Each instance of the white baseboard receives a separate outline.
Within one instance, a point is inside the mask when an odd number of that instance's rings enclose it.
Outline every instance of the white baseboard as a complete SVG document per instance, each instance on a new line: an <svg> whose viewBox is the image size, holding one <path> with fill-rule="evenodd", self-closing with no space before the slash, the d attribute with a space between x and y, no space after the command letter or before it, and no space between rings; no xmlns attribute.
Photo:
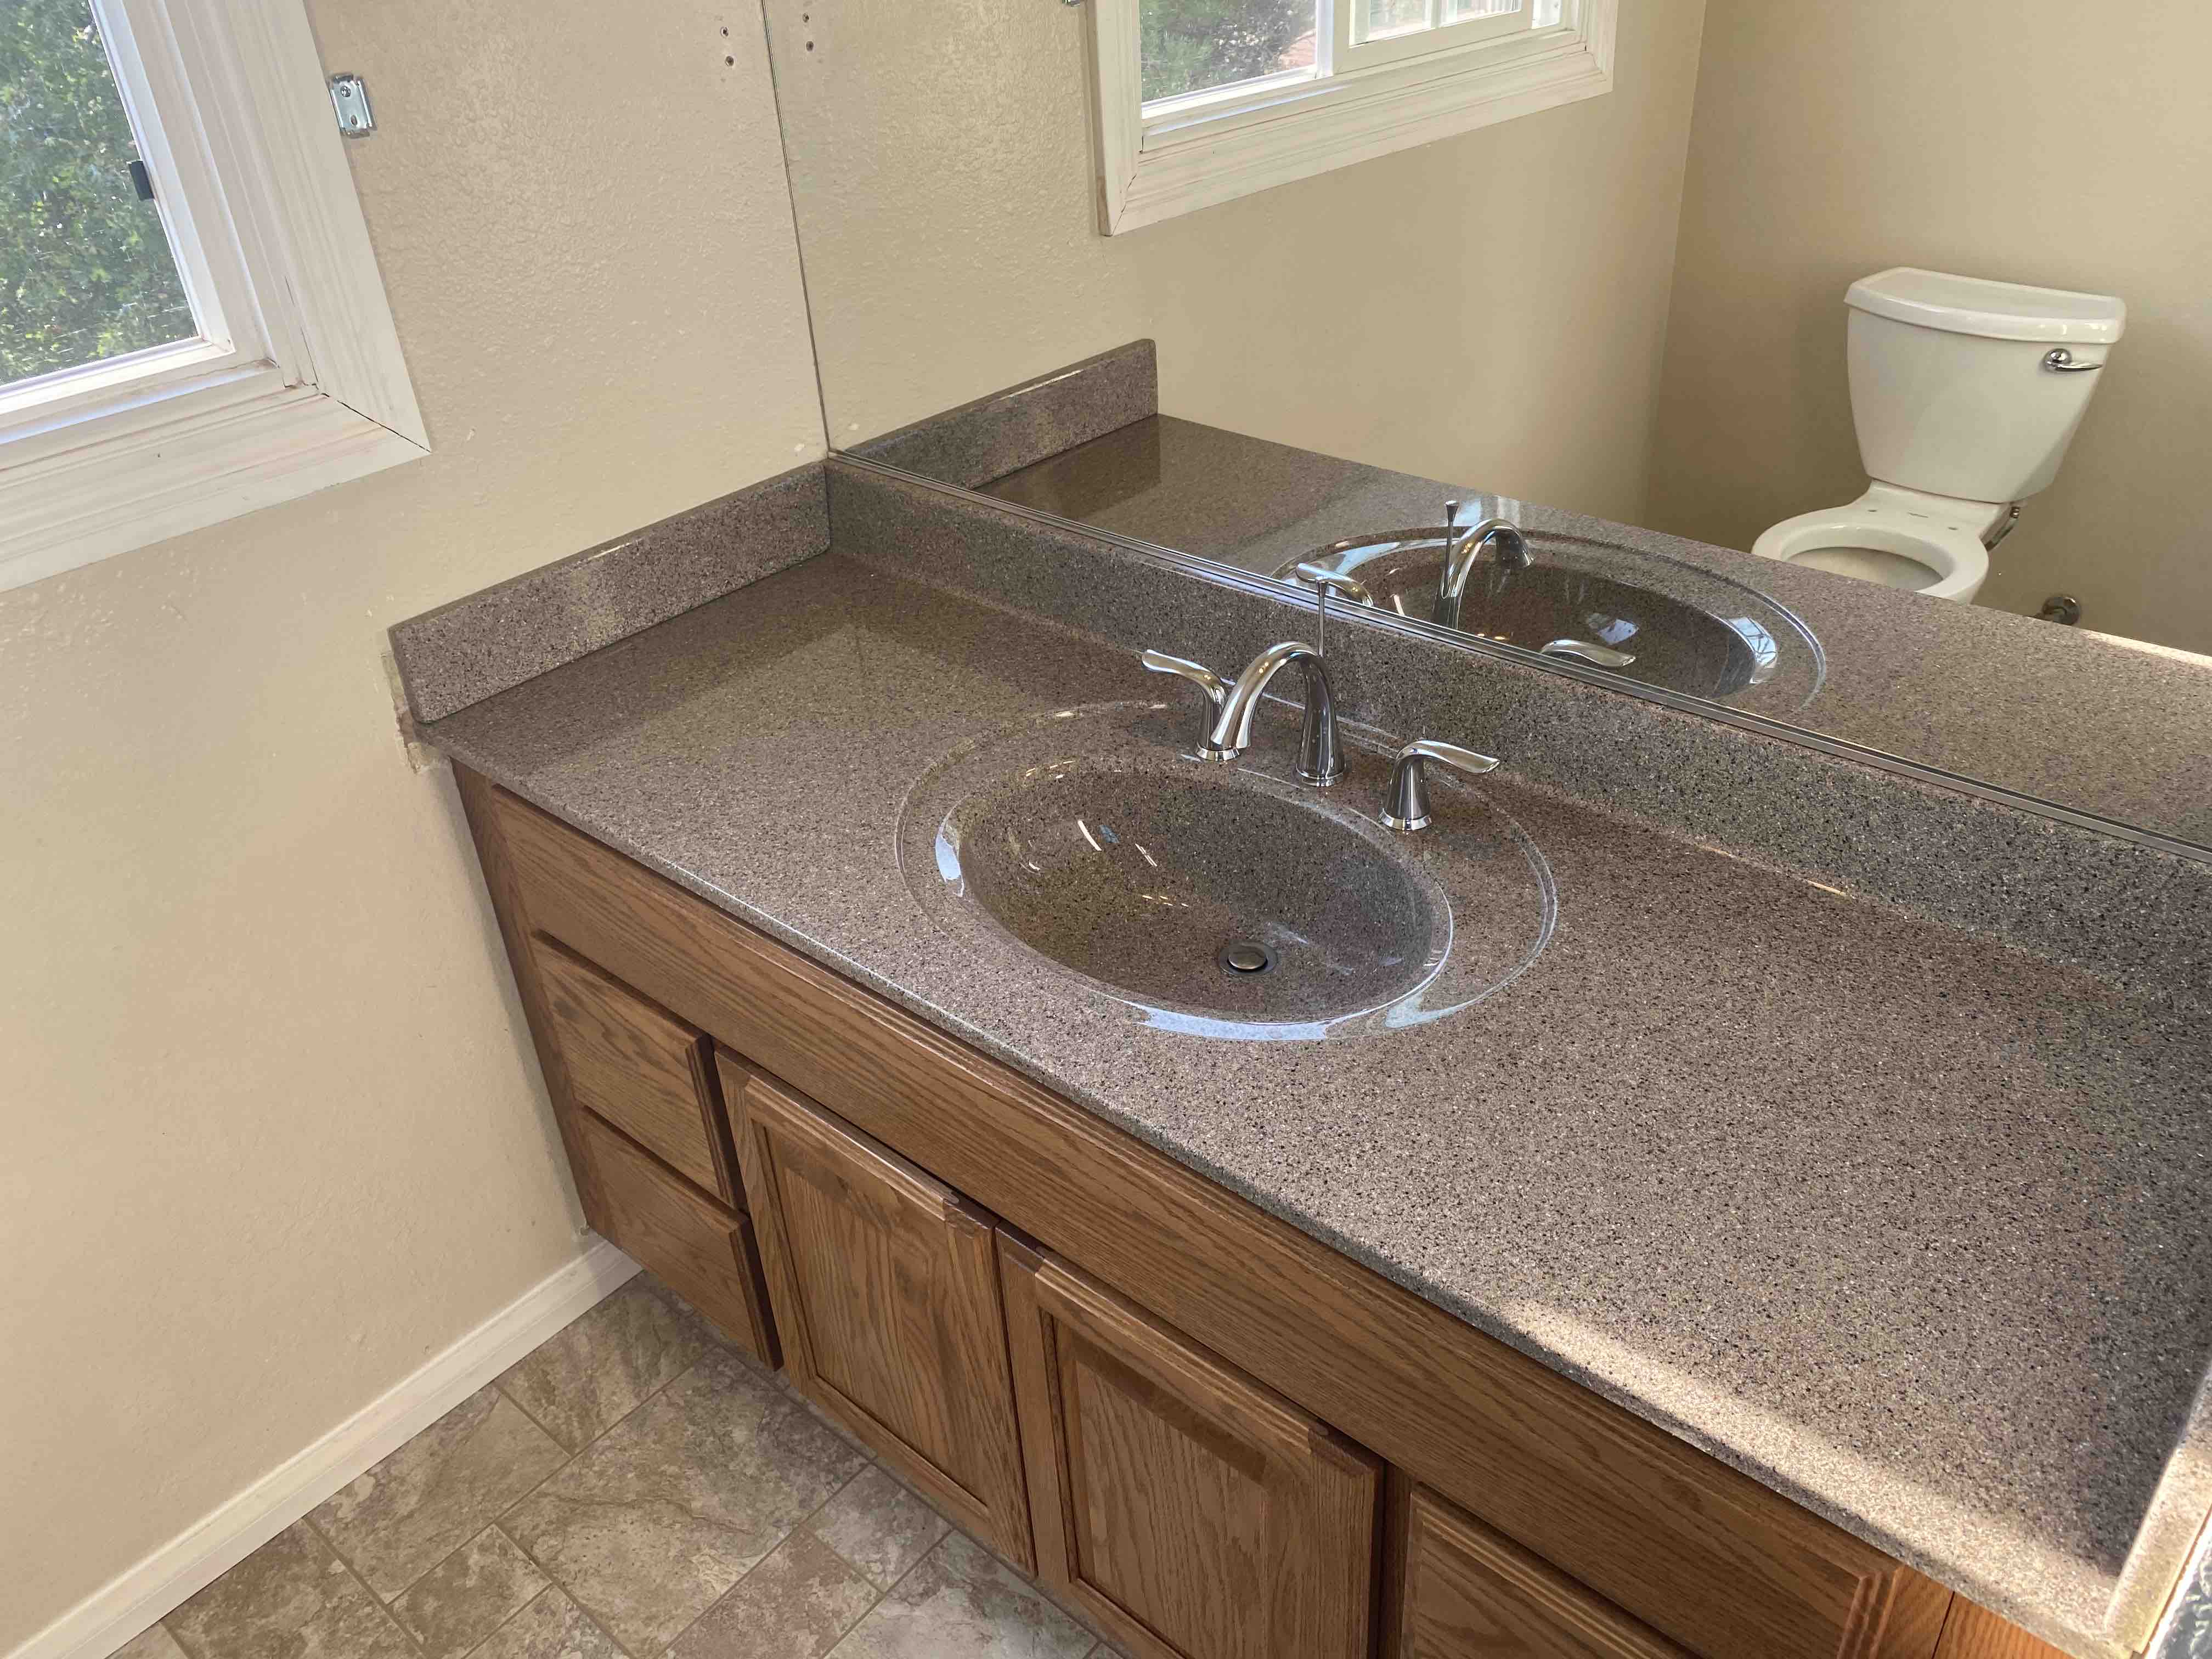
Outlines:
<svg viewBox="0 0 2212 1659"><path fill-rule="evenodd" d="M637 1265L611 1243L593 1237L585 1254L542 1281L348 1419L76 1605L7 1656L7 1659L104 1659L406 1442L616 1290L638 1272Z"/></svg>

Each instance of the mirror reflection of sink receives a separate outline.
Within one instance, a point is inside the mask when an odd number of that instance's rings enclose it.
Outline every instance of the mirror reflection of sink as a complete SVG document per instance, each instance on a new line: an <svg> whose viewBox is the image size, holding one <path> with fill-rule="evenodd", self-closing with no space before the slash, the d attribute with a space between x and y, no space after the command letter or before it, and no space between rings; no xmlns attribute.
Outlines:
<svg viewBox="0 0 2212 1659"><path fill-rule="evenodd" d="M1376 756L1355 751L1346 782L1324 794L1294 781L1286 721L1234 765L1203 764L1185 753L1189 711L1160 703L1119 703L1060 712L964 744L930 769L908 794L897 830L900 864L917 902L939 926L980 952L1111 1000L1152 1026L1245 1040L1313 1040L1423 1023L1468 1007L1523 972L1548 939L1555 908L1548 867L1519 829L1470 789L1439 787L1436 829L1401 838L1375 821L1388 766Z"/></svg>
<svg viewBox="0 0 2212 1659"><path fill-rule="evenodd" d="M1762 688L1761 704L1800 707L1820 686L1826 667L1818 641L1792 614L1750 587L1677 560L1598 542L1536 532L1528 536L1534 564L1514 571L1482 558L1470 576L1460 611L1462 631L1546 654L1575 658L1646 684L1712 700ZM1435 613L1444 552L1444 528L1440 526L1348 538L1284 565L1273 574L1294 580L1298 563L1309 562L1358 581L1373 605L1415 620L1430 621Z"/></svg>

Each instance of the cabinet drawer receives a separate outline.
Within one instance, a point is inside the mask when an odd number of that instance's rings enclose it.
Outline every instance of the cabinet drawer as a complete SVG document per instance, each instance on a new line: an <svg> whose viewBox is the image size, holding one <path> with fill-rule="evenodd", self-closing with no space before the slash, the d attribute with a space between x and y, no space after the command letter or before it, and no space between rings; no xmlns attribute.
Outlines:
<svg viewBox="0 0 2212 1659"><path fill-rule="evenodd" d="M1000 1256L1042 1580L1080 1607L1133 1659L1363 1659L1370 1648L1380 1465L1277 1394L1220 1361L1048 1254L1001 1231Z"/></svg>
<svg viewBox="0 0 2212 1659"><path fill-rule="evenodd" d="M1423 1488L1414 1490L1406 1507L1395 1632L1386 1647L1386 1659L1691 1659L1682 1650L1612 1607L1577 1583Z"/></svg>
<svg viewBox="0 0 2212 1659"><path fill-rule="evenodd" d="M1026 1568L1033 1560L989 1217L895 1153L725 1055L719 1063L738 1120L738 1142L792 1381L963 1523Z"/></svg>
<svg viewBox="0 0 2212 1659"><path fill-rule="evenodd" d="M617 1126L681 1174L733 1206L744 1206L733 1171L702 1035L665 1013L552 939L540 936L532 941L549 1014L575 1103Z"/></svg>
<svg viewBox="0 0 2212 1659"><path fill-rule="evenodd" d="M500 797L503 835L532 918L694 1024L1181 1329L1201 1334L1209 1348L1704 1659L1928 1659L1946 1592L1863 1541L1389 1281L1035 1084L513 797Z"/></svg>
<svg viewBox="0 0 2212 1659"><path fill-rule="evenodd" d="M599 1198L599 1212L590 1218L598 1231L684 1297L730 1337L772 1369L781 1361L752 1231L746 1217L722 1207L675 1178L612 1129L586 1111L575 1115L580 1144Z"/></svg>

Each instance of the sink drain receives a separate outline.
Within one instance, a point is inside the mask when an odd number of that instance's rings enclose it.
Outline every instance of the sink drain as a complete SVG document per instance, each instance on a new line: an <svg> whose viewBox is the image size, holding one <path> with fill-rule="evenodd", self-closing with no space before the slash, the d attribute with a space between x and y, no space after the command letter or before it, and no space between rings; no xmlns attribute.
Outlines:
<svg viewBox="0 0 2212 1659"><path fill-rule="evenodd" d="M1253 942L1236 942L1224 946L1216 958L1223 969L1235 975L1254 975L1266 972L1273 966L1273 956L1264 947Z"/></svg>

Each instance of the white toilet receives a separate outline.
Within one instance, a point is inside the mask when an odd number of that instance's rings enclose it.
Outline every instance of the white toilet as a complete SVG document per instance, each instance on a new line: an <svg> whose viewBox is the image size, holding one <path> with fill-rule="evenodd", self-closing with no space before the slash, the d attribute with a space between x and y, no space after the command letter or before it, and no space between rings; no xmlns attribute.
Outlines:
<svg viewBox="0 0 2212 1659"><path fill-rule="evenodd" d="M1756 540L1753 553L1949 599L1972 601L1989 572L1989 553L2017 519L2017 504L2051 483L2083 414L2109 349L2124 330L2125 304L2117 299L1898 267L1858 281L1847 290L1849 382L1863 462L1874 481L1865 494L1850 505L1802 514L1774 526Z"/></svg>

